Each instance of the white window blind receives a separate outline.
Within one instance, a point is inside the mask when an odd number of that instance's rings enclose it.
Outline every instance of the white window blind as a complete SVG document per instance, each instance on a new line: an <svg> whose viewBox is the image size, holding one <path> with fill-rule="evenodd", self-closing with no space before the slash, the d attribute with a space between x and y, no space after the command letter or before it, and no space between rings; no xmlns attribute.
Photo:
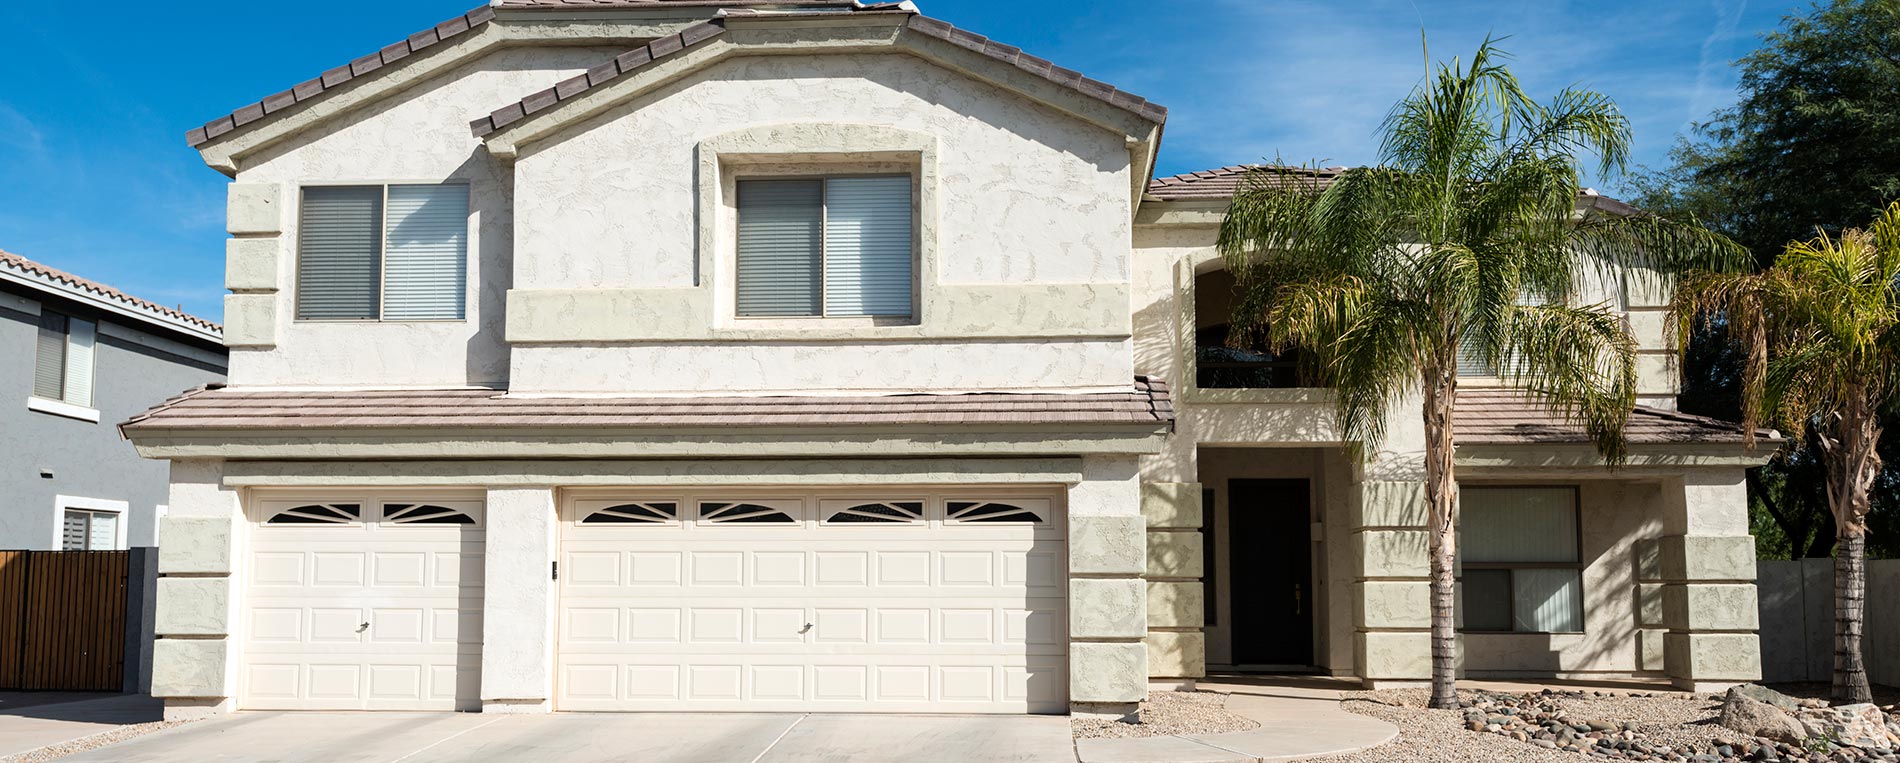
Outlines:
<svg viewBox="0 0 1900 763"><path fill-rule="evenodd" d="M51 311L42 311L37 339L33 396L88 407L92 406L94 377L94 359L97 325L94 321L75 318Z"/></svg>
<svg viewBox="0 0 1900 763"><path fill-rule="evenodd" d="M304 188L299 231L297 319L306 320L463 320L467 277L469 190L464 184L374 186L314 187Z"/></svg>
<svg viewBox="0 0 1900 763"><path fill-rule="evenodd" d="M1461 536L1459 554L1464 565L1462 599L1466 631L1577 632L1584 630L1576 490L1565 487L1468 487L1460 490L1459 527Z"/></svg>
<svg viewBox="0 0 1900 763"><path fill-rule="evenodd" d="M826 182L824 281L826 316L903 316L912 314L912 267L911 182L909 177L836 178Z"/></svg>
<svg viewBox="0 0 1900 763"><path fill-rule="evenodd" d="M823 215L823 182L818 180L742 181L738 190L737 314L744 317L811 316L819 314Z"/></svg>
<svg viewBox="0 0 1900 763"><path fill-rule="evenodd" d="M118 548L119 515L115 512L68 509L63 512L61 532L61 549L71 551L102 550L113 550Z"/></svg>
<svg viewBox="0 0 1900 763"><path fill-rule="evenodd" d="M464 185L406 185L387 188L384 319L391 320L463 319L466 272L468 208L468 187Z"/></svg>
<svg viewBox="0 0 1900 763"><path fill-rule="evenodd" d="M742 317L836 317L909 316L913 310L914 272L911 178L907 177L858 177L847 178L741 181L738 196L737 314Z"/></svg>

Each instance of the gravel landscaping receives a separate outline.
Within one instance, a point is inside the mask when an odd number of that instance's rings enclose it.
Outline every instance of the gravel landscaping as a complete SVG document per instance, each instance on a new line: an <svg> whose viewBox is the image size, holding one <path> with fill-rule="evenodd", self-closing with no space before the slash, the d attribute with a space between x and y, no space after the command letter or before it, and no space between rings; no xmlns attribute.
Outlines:
<svg viewBox="0 0 1900 763"><path fill-rule="evenodd" d="M1894 759L1851 748L1832 747L1824 742L1798 749L1774 745L1715 724L1723 704L1721 696L1611 692L1554 692L1531 694L1497 694L1486 692L1459 692L1468 708L1456 710L1427 710L1428 689L1348 693L1344 709L1390 722L1400 728L1399 738L1383 746L1353 754L1316 759L1328 763L1488 763L1492 761L1520 761L1524 763L1575 763L1584 759L1619 759L1715 763L1719 761L1873 761Z"/></svg>
<svg viewBox="0 0 1900 763"><path fill-rule="evenodd" d="M23 753L7 756L0 756L0 763L38 763L96 749L144 735L193 722L192 720L173 720L124 725L108 731Z"/></svg>
<svg viewBox="0 0 1900 763"><path fill-rule="evenodd" d="M1259 723L1224 710L1229 694L1203 691L1157 691L1149 693L1147 700L1139 704L1141 723L1126 723L1111 719L1093 718L1072 718L1072 727L1075 738L1127 738L1248 731L1259 727Z"/></svg>

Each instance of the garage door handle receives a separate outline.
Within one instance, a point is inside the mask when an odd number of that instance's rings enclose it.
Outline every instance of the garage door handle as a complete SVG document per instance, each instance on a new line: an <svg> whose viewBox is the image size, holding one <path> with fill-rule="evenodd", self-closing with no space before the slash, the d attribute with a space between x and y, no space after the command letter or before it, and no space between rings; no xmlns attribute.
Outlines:
<svg viewBox="0 0 1900 763"><path fill-rule="evenodd" d="M370 623L366 622L362 622L357 630L358 633L363 633L370 627Z"/></svg>
<svg viewBox="0 0 1900 763"><path fill-rule="evenodd" d="M801 635L807 633L816 625L812 623L806 623L803 627L799 632Z"/></svg>

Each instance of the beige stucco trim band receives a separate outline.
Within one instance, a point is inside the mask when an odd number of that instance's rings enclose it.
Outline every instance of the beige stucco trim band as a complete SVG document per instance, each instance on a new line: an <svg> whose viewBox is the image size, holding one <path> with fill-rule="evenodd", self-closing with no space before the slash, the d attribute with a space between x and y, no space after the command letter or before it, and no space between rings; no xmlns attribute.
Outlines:
<svg viewBox="0 0 1900 763"><path fill-rule="evenodd" d="M229 487L325 487L346 484L357 486L441 486L477 484L499 487L543 486L698 485L753 484L804 485L859 484L960 485L975 484L1076 484L1083 478L1080 458L1028 459L960 459L864 460L829 459L773 460L623 461L419 461L415 462L271 461L229 462L222 481Z"/></svg>

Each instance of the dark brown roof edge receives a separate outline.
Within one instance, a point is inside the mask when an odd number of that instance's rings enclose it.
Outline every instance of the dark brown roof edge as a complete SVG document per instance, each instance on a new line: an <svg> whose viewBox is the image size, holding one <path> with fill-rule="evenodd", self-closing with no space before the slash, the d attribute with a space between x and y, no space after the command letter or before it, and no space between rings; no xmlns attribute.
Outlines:
<svg viewBox="0 0 1900 763"><path fill-rule="evenodd" d="M1040 77L1138 115L1157 124L1165 124L1168 114L1167 108L1103 82L1088 78L1075 71L1056 66L1051 61L1025 53L1019 48L994 41L984 36L961 29L938 19L917 15L908 23L908 28L928 36L943 40L1013 66Z"/></svg>
<svg viewBox="0 0 1900 763"><path fill-rule="evenodd" d="M222 334L221 325L204 318L140 298L105 284L54 268L14 253L0 250L0 265L5 267L86 291L128 306L186 323L214 334Z"/></svg>
<svg viewBox="0 0 1900 763"><path fill-rule="evenodd" d="M495 15L494 8L485 4L350 62L324 72L317 77L243 107L187 132L187 144L195 148L292 106L312 100L341 85L438 44L463 35L491 21Z"/></svg>
<svg viewBox="0 0 1900 763"><path fill-rule="evenodd" d="M714 20L691 25L675 34L656 39L646 45L629 50L554 86L531 94L472 122L471 129L475 137L482 137L574 98L594 88L662 59L682 52L724 33L726 29Z"/></svg>

